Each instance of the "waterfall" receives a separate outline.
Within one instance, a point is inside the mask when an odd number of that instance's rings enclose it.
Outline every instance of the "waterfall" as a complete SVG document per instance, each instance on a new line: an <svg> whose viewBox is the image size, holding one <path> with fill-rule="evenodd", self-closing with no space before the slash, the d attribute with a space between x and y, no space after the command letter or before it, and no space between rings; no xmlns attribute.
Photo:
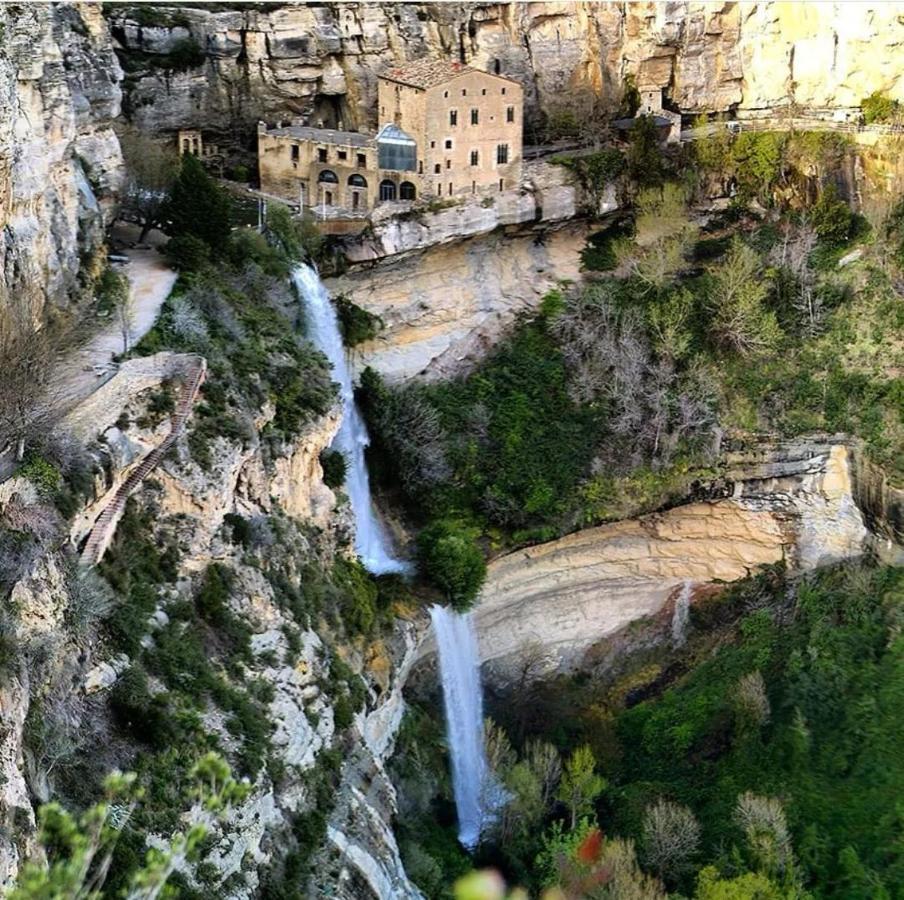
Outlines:
<svg viewBox="0 0 904 900"><path fill-rule="evenodd" d="M477 641L471 614L459 614L448 608L435 605L429 610L437 644L454 794L458 817L458 835L460 843L469 851L478 845L482 829L497 804L491 795L495 793L489 777L484 742L483 709Z"/></svg>
<svg viewBox="0 0 904 900"><path fill-rule="evenodd" d="M354 390L336 313L326 289L315 268L305 265L297 265L293 272L293 281L303 302L307 317L308 333L311 340L327 357L332 365L334 378L339 384L343 409L342 420L333 446L343 454L347 462L346 487L355 520L355 549L366 569L373 574L399 573L407 570L406 564L391 555L388 539L374 510L365 460L365 449L370 442L365 424L354 398Z"/></svg>
<svg viewBox="0 0 904 900"><path fill-rule="evenodd" d="M693 584L688 580L683 583L681 590L675 602L671 626L672 640L674 646L679 647L685 643L687 627L689 617L691 596Z"/></svg>

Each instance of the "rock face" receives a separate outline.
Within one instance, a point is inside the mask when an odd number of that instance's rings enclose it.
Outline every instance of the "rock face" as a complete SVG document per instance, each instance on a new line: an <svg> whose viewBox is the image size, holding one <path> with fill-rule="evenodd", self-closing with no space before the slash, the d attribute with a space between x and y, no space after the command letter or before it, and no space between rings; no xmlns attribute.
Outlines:
<svg viewBox="0 0 904 900"><path fill-rule="evenodd" d="M0 166L0 315L14 313L21 321L38 323L49 307L63 305L74 289L81 264L100 247L121 177L121 154L110 122L120 113L120 69L99 4L19 4L0 7L0 132L4 137Z"/></svg>
<svg viewBox="0 0 904 900"><path fill-rule="evenodd" d="M803 107L855 106L875 89L904 99L904 84L896 61L904 38L904 26L893 4L751 2L477 3L365 3L283 4L269 8L226 11L198 8L110 6L112 31L130 59L129 110L140 126L160 131L199 126L234 136L260 118L305 114L332 126L376 128L376 76L385 69L424 56L452 58L518 79L524 86L528 119L561 105L562 98L588 88L617 106L625 76L660 87L684 111L770 108L792 99ZM178 72L167 55L189 40L204 54L200 65Z"/></svg>
<svg viewBox="0 0 904 900"><path fill-rule="evenodd" d="M326 281L333 296L341 294L381 318L385 326L376 339L356 348L356 365L374 367L389 380L402 380L417 375L435 379L458 373L487 352L520 313L536 309L544 295L563 280L576 280L580 273L580 252L585 243L587 225L579 223L541 232L509 236L501 229L488 236L437 247L423 253L405 255L379 264L377 268L358 268L339 278Z"/></svg>
<svg viewBox="0 0 904 900"><path fill-rule="evenodd" d="M731 582L754 572L761 566L782 561L794 570L802 571L862 554L868 534L860 511L853 499L851 451L844 444L816 440L795 442L728 457L726 479L731 496L707 502L696 502L655 515L581 531L552 542L514 552L493 561L475 613L482 661L495 678L504 681L527 655L541 656L545 670L580 668L585 652L597 641L622 629L632 621L659 613L684 583ZM433 652L428 642L423 653Z"/></svg>

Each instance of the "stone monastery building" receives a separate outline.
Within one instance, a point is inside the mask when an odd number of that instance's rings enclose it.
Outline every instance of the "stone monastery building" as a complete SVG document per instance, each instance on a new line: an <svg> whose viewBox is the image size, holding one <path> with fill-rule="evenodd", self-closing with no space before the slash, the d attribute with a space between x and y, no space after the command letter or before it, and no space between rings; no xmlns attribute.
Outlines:
<svg viewBox="0 0 904 900"><path fill-rule="evenodd" d="M305 206L364 212L385 201L413 200L423 196L445 198L518 188L521 175L523 90L518 82L454 62L423 60L384 72L378 79L378 118L382 126L376 135L318 128L299 123L269 129L263 122L258 127L258 154L261 191Z"/></svg>

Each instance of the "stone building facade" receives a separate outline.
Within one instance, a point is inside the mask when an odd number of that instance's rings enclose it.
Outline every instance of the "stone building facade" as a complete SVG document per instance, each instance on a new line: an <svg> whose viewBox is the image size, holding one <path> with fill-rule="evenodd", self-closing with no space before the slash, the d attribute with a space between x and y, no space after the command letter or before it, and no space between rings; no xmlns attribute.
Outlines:
<svg viewBox="0 0 904 900"><path fill-rule="evenodd" d="M262 191L318 210L363 214L382 201L413 200L424 195L437 198L516 189L521 180L523 91L518 82L452 62L425 60L390 70L379 78L378 114L382 127L376 135L309 127L299 122L270 129L262 122L258 130L258 159Z"/></svg>

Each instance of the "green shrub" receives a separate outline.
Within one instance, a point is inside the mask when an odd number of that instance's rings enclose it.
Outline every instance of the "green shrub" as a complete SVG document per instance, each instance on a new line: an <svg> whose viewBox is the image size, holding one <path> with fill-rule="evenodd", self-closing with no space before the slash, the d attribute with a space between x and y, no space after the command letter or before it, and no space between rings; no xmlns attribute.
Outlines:
<svg viewBox="0 0 904 900"><path fill-rule="evenodd" d="M899 108L899 102L883 95L880 91L876 91L861 101L861 108L865 124L886 123L895 117Z"/></svg>
<svg viewBox="0 0 904 900"><path fill-rule="evenodd" d="M28 479L33 484L40 494L46 497L52 496L62 483L62 475L58 467L44 457L34 453L29 453L17 472L18 476Z"/></svg>
<svg viewBox="0 0 904 900"><path fill-rule="evenodd" d="M337 450L325 449L320 453L320 463L323 470L323 480L327 487L334 489L342 487L345 482L347 469L347 462L344 454Z"/></svg>
<svg viewBox="0 0 904 900"><path fill-rule="evenodd" d="M183 155L180 170L165 204L164 215L167 233L174 238L189 236L200 239L209 247L211 258L221 256L226 249L231 230L229 197L225 192L207 173L198 159L191 155Z"/></svg>
<svg viewBox="0 0 904 900"><path fill-rule="evenodd" d="M346 347L354 347L361 343L374 339L379 332L384 327L382 319L359 306L341 294L335 300L341 334Z"/></svg>
<svg viewBox="0 0 904 900"><path fill-rule="evenodd" d="M833 184L829 184L821 193L816 203L811 209L809 213L812 224L819 237L829 245L840 246L847 243L851 234L853 223L853 214L848 204L838 197L837 187Z"/></svg>
<svg viewBox="0 0 904 900"><path fill-rule="evenodd" d="M179 271L187 274L200 271L209 264L211 255L209 246L200 238L189 234L185 234L171 238L164 247L164 254L169 264Z"/></svg>
<svg viewBox="0 0 904 900"><path fill-rule="evenodd" d="M439 521L429 526L421 532L418 539L419 559L424 573L443 593L448 603L461 612L472 606L486 577L486 563L472 531L450 521Z"/></svg>

